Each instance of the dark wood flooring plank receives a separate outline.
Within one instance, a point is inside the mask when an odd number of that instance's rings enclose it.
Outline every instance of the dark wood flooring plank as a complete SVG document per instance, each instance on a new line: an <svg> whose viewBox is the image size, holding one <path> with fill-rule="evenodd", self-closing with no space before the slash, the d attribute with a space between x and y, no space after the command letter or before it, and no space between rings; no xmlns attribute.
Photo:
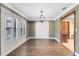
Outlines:
<svg viewBox="0 0 79 59"><path fill-rule="evenodd" d="M9 54L7 55L10 56L71 56L74 54L65 47L61 44L60 44L55 40L41 39L31 39L29 40L20 46L12 52Z"/></svg>

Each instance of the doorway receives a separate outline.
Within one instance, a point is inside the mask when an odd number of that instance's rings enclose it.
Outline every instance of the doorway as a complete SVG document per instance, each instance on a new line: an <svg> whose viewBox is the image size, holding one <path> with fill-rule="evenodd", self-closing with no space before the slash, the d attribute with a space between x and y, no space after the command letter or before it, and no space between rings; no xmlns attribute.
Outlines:
<svg viewBox="0 0 79 59"><path fill-rule="evenodd" d="M74 52L74 21L75 17L74 19L75 13L74 11L73 13L71 13L63 18L61 19L60 24L60 31L61 37L60 35L61 40L61 44L62 44L66 47L71 51Z"/></svg>

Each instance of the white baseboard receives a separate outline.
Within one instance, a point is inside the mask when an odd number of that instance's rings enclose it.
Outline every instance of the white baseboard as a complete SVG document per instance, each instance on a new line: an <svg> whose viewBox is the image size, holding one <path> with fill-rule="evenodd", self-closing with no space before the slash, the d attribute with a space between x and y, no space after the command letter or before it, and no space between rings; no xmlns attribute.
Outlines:
<svg viewBox="0 0 79 59"><path fill-rule="evenodd" d="M25 39L27 40L22 41L14 47L10 49L11 50L5 53L6 54L2 54L0 55L5 56L12 52L14 50L25 42L29 40L30 38Z"/></svg>
<svg viewBox="0 0 79 59"><path fill-rule="evenodd" d="M57 40L60 44L60 40L56 38L56 42Z"/></svg>
<svg viewBox="0 0 79 59"><path fill-rule="evenodd" d="M75 55L78 56L79 56L79 53L75 52Z"/></svg>
<svg viewBox="0 0 79 59"><path fill-rule="evenodd" d="M34 37L28 37L31 39L57 39L54 37L46 38Z"/></svg>
<svg viewBox="0 0 79 59"><path fill-rule="evenodd" d="M31 37L28 38L31 39L54 39L60 43L60 40L59 40L55 37L43 38Z"/></svg>
<svg viewBox="0 0 79 59"><path fill-rule="evenodd" d="M56 41L60 43L60 39L59 41L56 37L51 37L48 39L55 39Z"/></svg>

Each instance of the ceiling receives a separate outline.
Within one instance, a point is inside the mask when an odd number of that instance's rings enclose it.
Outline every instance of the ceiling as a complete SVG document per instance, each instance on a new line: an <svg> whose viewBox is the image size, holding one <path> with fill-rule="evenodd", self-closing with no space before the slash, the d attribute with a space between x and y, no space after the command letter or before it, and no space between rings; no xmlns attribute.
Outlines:
<svg viewBox="0 0 79 59"><path fill-rule="evenodd" d="M65 11L67 9L73 5L73 3L7 3L17 10L23 14L27 17L28 17L28 19L32 21L39 20L40 15L40 11L43 10L45 12L43 14L45 18L45 20L55 20L55 18ZM65 10L62 10L63 9Z"/></svg>

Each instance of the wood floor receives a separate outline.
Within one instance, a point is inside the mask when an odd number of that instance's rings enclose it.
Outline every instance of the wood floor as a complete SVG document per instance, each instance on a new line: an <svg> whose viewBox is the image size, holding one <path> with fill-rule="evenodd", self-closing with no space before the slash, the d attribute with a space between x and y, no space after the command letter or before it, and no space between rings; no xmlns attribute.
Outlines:
<svg viewBox="0 0 79 59"><path fill-rule="evenodd" d="M68 39L68 43L61 43L66 47L71 51L74 52L74 39Z"/></svg>
<svg viewBox="0 0 79 59"><path fill-rule="evenodd" d="M31 39L29 40L20 46L12 52L9 54L7 55L10 56L70 56L74 55L74 54L61 44L60 44L55 40L41 39Z"/></svg>

